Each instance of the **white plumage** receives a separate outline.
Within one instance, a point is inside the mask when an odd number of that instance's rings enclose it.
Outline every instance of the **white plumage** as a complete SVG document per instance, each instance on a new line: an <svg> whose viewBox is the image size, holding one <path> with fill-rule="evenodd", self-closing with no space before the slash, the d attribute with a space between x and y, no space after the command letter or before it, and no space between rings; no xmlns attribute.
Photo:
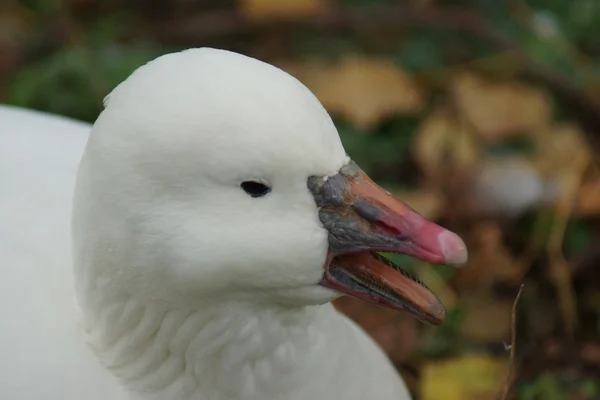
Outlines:
<svg viewBox="0 0 600 400"><path fill-rule="evenodd" d="M316 284L322 276L328 236L318 221L316 204L305 186L308 175L334 175L347 160L334 125L318 101L304 86L281 70L247 57L214 49L195 49L164 56L139 69L112 93L94 127L60 117L2 106L0 114L0 325L0 395L3 399L98 400L152 399L191 400L409 399L405 386L386 357L365 333L328 304L339 294ZM253 200L240 189L239 181L259 178L273 186L268 197ZM73 246L70 224L73 209ZM75 188L77 167L83 155Z"/></svg>

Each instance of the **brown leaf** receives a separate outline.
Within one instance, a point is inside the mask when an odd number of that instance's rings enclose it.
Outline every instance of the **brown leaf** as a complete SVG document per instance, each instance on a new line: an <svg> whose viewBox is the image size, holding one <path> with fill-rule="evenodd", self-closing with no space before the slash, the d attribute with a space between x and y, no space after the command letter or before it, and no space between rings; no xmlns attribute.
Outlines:
<svg viewBox="0 0 600 400"><path fill-rule="evenodd" d="M327 10L329 5L329 1L325 0L240 0L239 5L242 12L249 20L258 21L284 19L301 19L314 16Z"/></svg>
<svg viewBox="0 0 600 400"><path fill-rule="evenodd" d="M480 293L485 292L491 288L493 284L500 282L514 283L519 283L522 277L522 266L510 254L502 242L502 236L500 228L496 223L481 223L473 228L469 236L472 240L467 245L470 253L468 262L464 267L457 270L454 283L461 292L476 292Z"/></svg>
<svg viewBox="0 0 600 400"><path fill-rule="evenodd" d="M585 140L585 135L577 125L573 123L563 123L551 126L535 135L536 145L536 153L533 161L537 168L547 174L553 175L557 175L565 169L570 169L575 165L574 161L582 160L588 160L591 156L590 150Z"/></svg>
<svg viewBox="0 0 600 400"><path fill-rule="evenodd" d="M448 110L440 108L432 112L421 124L414 138L413 151L415 159L423 171L429 176L442 176L449 170L458 171L467 171L475 167L480 158L478 143L472 135L464 129L456 119L452 118Z"/></svg>
<svg viewBox="0 0 600 400"><path fill-rule="evenodd" d="M533 159L534 166L555 183L557 194L557 206L568 207L570 212L571 202L576 203L574 212L578 215L591 215L597 213L600 202L597 197L597 179L593 176L584 181L582 177L593 156L585 140L584 134L575 123L563 123L552 126L536 135L536 153Z"/></svg>
<svg viewBox="0 0 600 400"><path fill-rule="evenodd" d="M314 92L317 97L330 112L338 114L346 118L360 128L371 128L385 118L394 115L402 115L411 114L420 110L423 104L423 96L420 89L410 76L393 62L383 58L371 58L358 55L350 55L335 63L315 60L293 65L283 66L287 71L295 76Z"/></svg>
<svg viewBox="0 0 600 400"><path fill-rule="evenodd" d="M474 127L477 134L489 141L495 141L524 133L532 133L548 125L551 119L552 108L549 97L542 91L534 87L517 82L495 83L489 82L472 73L464 72L456 75L451 83L451 88L458 110Z"/></svg>
<svg viewBox="0 0 600 400"><path fill-rule="evenodd" d="M436 190L430 189L431 190L424 189L417 191L405 191L401 190L393 191L393 195L401 199L426 218L433 220L437 219L440 217L444 207L444 198L443 194Z"/></svg>
<svg viewBox="0 0 600 400"><path fill-rule="evenodd" d="M596 171L593 176L587 179L579 189L578 197L574 213L579 216L595 216L600 215L600 171Z"/></svg>

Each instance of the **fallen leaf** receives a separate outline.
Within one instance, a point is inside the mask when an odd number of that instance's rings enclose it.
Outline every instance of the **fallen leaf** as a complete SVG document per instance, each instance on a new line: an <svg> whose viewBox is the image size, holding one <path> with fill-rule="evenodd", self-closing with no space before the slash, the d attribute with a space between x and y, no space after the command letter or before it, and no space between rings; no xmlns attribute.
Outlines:
<svg viewBox="0 0 600 400"><path fill-rule="evenodd" d="M301 19L313 16L322 13L328 9L329 2L324 0L240 0L239 5L241 11L246 18L253 21L258 21L284 19Z"/></svg>
<svg viewBox="0 0 600 400"><path fill-rule="evenodd" d="M579 211L573 210L580 215L589 215L594 213L594 209L600 205L600 201L596 197L596 184L588 180L589 184L581 178L593 156L584 138L584 134L575 123L561 123L553 126L546 130L541 132L535 137L537 142L536 151L533 160L534 165L546 176L555 182L557 190L557 206L564 202L568 203L563 207L570 207L574 197L575 204ZM584 191L579 193L580 189Z"/></svg>
<svg viewBox="0 0 600 400"><path fill-rule="evenodd" d="M557 127L547 134L546 140L540 142L540 153L555 157L549 165L553 167L553 179L557 184L560 194L554 205L555 218L548 241L547 248L549 257L548 272L552 281L556 287L557 295L564 327L568 335L572 338L579 322L576 295L572 286L571 266L564 256L563 251L563 242L566 229L577 201L579 191L591 161L592 157L588 149L584 146L581 133L574 124L564 124Z"/></svg>
<svg viewBox="0 0 600 400"><path fill-rule="evenodd" d="M400 199L408 204L423 216L428 219L434 220L440 217L444 207L444 195L437 190L429 190L425 189L416 191L418 190L411 191L399 190L393 191L393 194Z"/></svg>
<svg viewBox="0 0 600 400"><path fill-rule="evenodd" d="M392 61L384 58L366 57L358 55L351 55L343 58L338 62L333 63L321 60L314 60L294 65L286 64L285 70L298 78L309 88L330 112L344 117L360 128L366 129L371 128L385 118L395 115L405 115L415 113L421 109L424 101L421 90L411 77Z"/></svg>
<svg viewBox="0 0 600 400"><path fill-rule="evenodd" d="M413 140L413 152L415 159L423 171L430 176L437 176L446 172L450 169L456 171L467 171L473 169L480 159L480 153L478 144L474 137L466 130L462 126L457 120L453 118L448 110L440 108L432 112L420 125Z"/></svg>
<svg viewBox="0 0 600 400"><path fill-rule="evenodd" d="M453 282L460 292L465 293L469 292L486 293L494 284L502 282L515 284L519 283L522 277L522 267L510 253L503 243L501 229L495 222L481 223L473 227L468 237L473 239L466 245L469 249L469 259L464 267L457 269Z"/></svg>
<svg viewBox="0 0 600 400"><path fill-rule="evenodd" d="M536 150L533 162L536 167L545 174L556 175L565 169L569 169L575 164L574 162L582 159L586 160L591 158L590 150L585 140L585 135L575 123L563 123L551 126L544 130L537 133L534 137L536 141Z"/></svg>
<svg viewBox="0 0 600 400"><path fill-rule="evenodd" d="M484 355L468 355L441 362L427 363L422 370L421 389L422 400L474 400L493 399L501 385L507 368L507 360L495 358Z"/></svg>
<svg viewBox="0 0 600 400"><path fill-rule="evenodd" d="M532 86L516 82L495 83L487 81L476 75L468 72L464 72L456 75L451 82L451 88L458 110L475 128L475 132L488 141L495 141L527 133L533 134L536 130L544 128L550 123L552 112L551 103L548 94Z"/></svg>
<svg viewBox="0 0 600 400"><path fill-rule="evenodd" d="M579 189L578 197L575 209L574 214L578 216L595 216L600 215L600 170L591 177L586 180Z"/></svg>

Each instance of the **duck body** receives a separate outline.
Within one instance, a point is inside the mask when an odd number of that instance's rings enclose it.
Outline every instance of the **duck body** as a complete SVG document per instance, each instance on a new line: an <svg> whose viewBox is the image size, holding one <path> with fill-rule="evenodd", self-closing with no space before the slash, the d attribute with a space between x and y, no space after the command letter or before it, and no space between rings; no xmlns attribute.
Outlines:
<svg viewBox="0 0 600 400"><path fill-rule="evenodd" d="M0 379L0 392L12 399L116 400L179 399L201 400L242 399L367 399L376 392L379 399L410 399L405 386L379 347L356 325L328 304L300 309L281 307L250 307L246 304L227 303L211 304L199 315L188 309L178 326L171 326L174 341L178 331L187 333L179 346L196 342L204 354L194 363L194 355L181 351L182 364L178 385L148 388L141 394L129 393L98 360L88 337L75 299L70 232L70 214L77 169L92 125L66 118L9 106L0 106L0 160L0 179L4 193L0 200L1 225L0 234L2 313L7 320L0 331L3 357L0 361L0 370L7 371ZM161 382L160 366L167 360L158 346L146 345L145 352L118 372L126 376L129 369L137 374L141 365L155 353L155 360L148 363L151 375L139 374L149 382ZM159 330L166 314L158 312L163 318L148 318L159 322L146 327L150 333ZM141 319L123 331L122 340L127 340L141 323ZM221 357L217 354L223 345L229 346L228 354ZM124 302L119 313L135 305L131 302ZM191 323L197 331L185 331ZM107 323L117 324L117 318Z"/></svg>
<svg viewBox="0 0 600 400"><path fill-rule="evenodd" d="M38 112L0 105L0 182L2 189L0 200L0 311L4 321L0 330L0 342L4 356L0 362L0 396L9 399L126 399L125 393L99 364L95 356L83 339L75 298L72 265L70 228L71 208L77 166L83 153L90 129L89 124Z"/></svg>
<svg viewBox="0 0 600 400"><path fill-rule="evenodd" d="M467 259L464 244L456 235L428 221L372 182L347 156L332 121L318 100L297 80L272 66L239 54L213 49L193 49L160 57L137 70L105 99L105 107L93 126L56 116L0 105L0 308L0 352L0 397L17 400L297 400L310 398L333 400L410 400L406 387L384 353L358 326L335 310L330 302L344 293L410 314L426 322L441 323L446 311L434 294L418 281L377 255L377 251L398 252L432 262L459 263Z"/></svg>

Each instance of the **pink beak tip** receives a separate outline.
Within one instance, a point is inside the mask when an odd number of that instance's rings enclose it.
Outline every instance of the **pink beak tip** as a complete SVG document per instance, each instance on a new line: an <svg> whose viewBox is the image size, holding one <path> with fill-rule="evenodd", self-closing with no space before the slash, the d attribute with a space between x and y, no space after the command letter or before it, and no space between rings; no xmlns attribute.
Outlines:
<svg viewBox="0 0 600 400"><path fill-rule="evenodd" d="M464 241L457 235L447 230L444 230L439 233L437 239L444 256L444 263L448 264L457 265L466 263L468 259L468 252Z"/></svg>

